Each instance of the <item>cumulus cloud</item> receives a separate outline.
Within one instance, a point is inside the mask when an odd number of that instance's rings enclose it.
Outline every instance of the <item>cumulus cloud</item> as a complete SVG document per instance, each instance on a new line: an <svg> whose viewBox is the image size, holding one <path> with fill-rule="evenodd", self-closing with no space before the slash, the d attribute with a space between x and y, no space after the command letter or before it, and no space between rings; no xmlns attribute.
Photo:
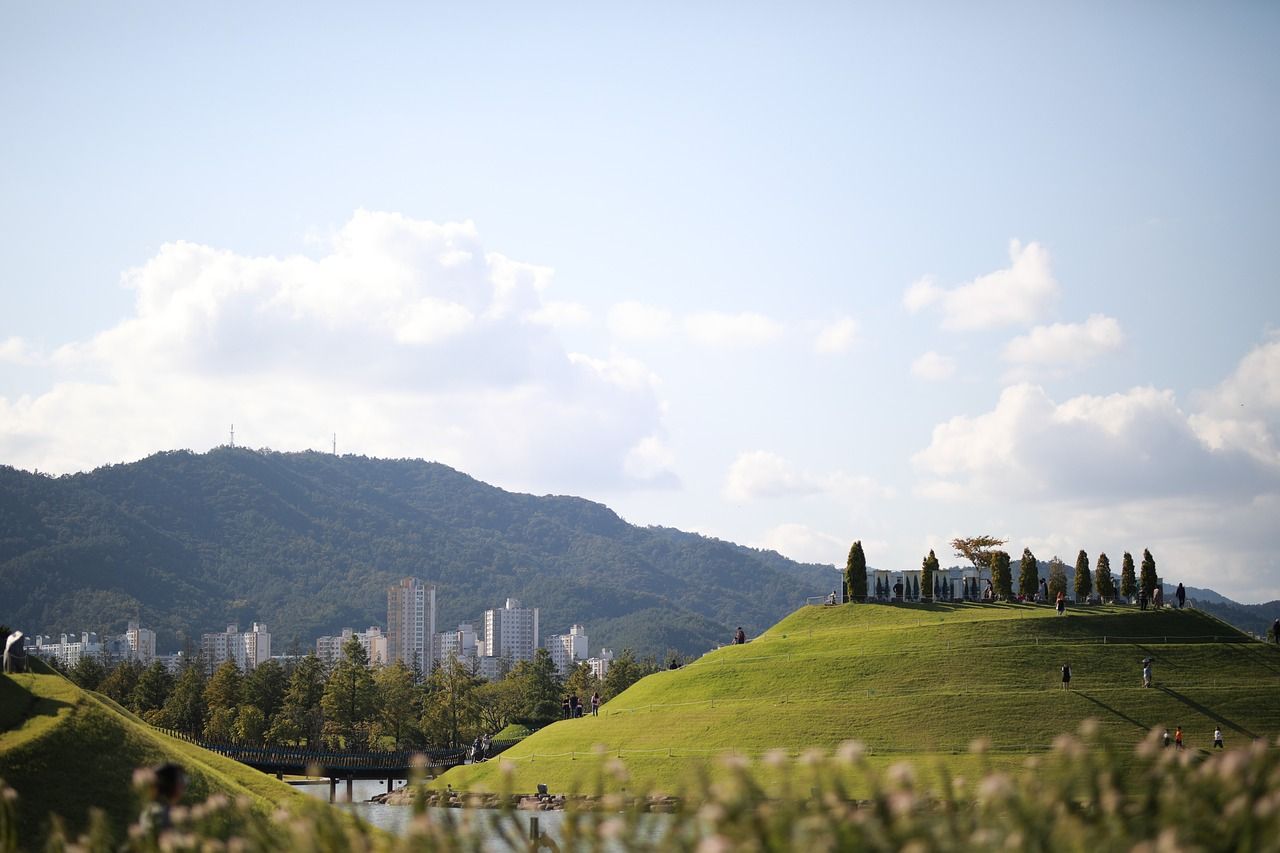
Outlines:
<svg viewBox="0 0 1280 853"><path fill-rule="evenodd" d="M608 314L607 324L612 334L620 339L644 341L661 339L671 334L674 324L671 312L664 309L633 301L627 301L613 306Z"/></svg>
<svg viewBox="0 0 1280 853"><path fill-rule="evenodd" d="M684 321L685 331L694 342L711 347L750 347L770 343L780 338L784 330L779 323L758 313L746 312L735 314L707 312L685 316Z"/></svg>
<svg viewBox="0 0 1280 853"><path fill-rule="evenodd" d="M1003 359L1025 370L1041 367L1056 369L1080 368L1095 361L1101 356L1118 349L1124 344L1124 336L1119 321L1101 314L1093 314L1084 323L1072 324L1059 323L1034 327L1028 334L1016 337L1004 348Z"/></svg>
<svg viewBox="0 0 1280 853"><path fill-rule="evenodd" d="M740 453L728 470L723 491L724 496L731 501L742 502L765 498L827 494L843 497L853 502L873 496L891 496L890 492L870 478L851 475L840 471L821 474L803 471L778 454L761 450Z"/></svg>
<svg viewBox="0 0 1280 853"><path fill-rule="evenodd" d="M543 304L542 307L526 315L526 319L530 322L557 328L571 328L589 325L593 319L590 311L584 306L578 303L563 301L550 301Z"/></svg>
<svg viewBox="0 0 1280 853"><path fill-rule="evenodd" d="M956 367L954 359L948 356L941 355L934 351L927 351L912 362L911 369L912 375L926 381L942 381L951 377L955 372Z"/></svg>
<svg viewBox="0 0 1280 853"><path fill-rule="evenodd" d="M68 344L54 353L55 384L35 396L0 400L0 456L15 464L55 471L77 470L166 448L210 446L222 440L231 421L246 444L287 449L325 446L324 436L337 430L341 448L375 455L432 457L504 484L574 487L635 482L634 449L662 436L661 407L653 375L637 362L621 358L595 359L567 353L545 320L576 313L543 300L553 273L486 250L472 222L440 224L362 210L331 236L317 257L251 257L188 242L171 243L122 279L136 296L134 315L88 340ZM659 478L660 457L648 451L643 480Z"/></svg>
<svg viewBox="0 0 1280 853"><path fill-rule="evenodd" d="M769 529L755 545L760 548L772 550L798 561L834 565L843 564L850 544L845 540L801 523L784 523Z"/></svg>
<svg viewBox="0 0 1280 853"><path fill-rule="evenodd" d="M916 313L927 308L936 308L942 312L944 327L957 330L981 330L1033 323L1042 316L1058 297L1059 287L1051 272L1049 254L1044 247L1034 241L1024 246L1019 240L1011 240L1009 247L1010 267L994 271L950 289L940 287L932 277L925 277L912 284L904 293L903 303L909 312Z"/></svg>
<svg viewBox="0 0 1280 853"><path fill-rule="evenodd" d="M855 342L858 328L856 320L851 317L845 316L825 326L820 332L814 343L814 350L820 353L836 354L845 352L851 348Z"/></svg>
<svg viewBox="0 0 1280 853"><path fill-rule="evenodd" d="M0 342L0 364L9 364L21 366L28 366L38 364L44 360L42 355L33 348L27 341L20 337L14 336Z"/></svg>
<svg viewBox="0 0 1280 853"><path fill-rule="evenodd" d="M979 493L1042 497L1063 501L1112 500L1185 494L1228 493L1277 485L1275 479L1264 477L1241 453L1215 450L1200 438L1170 391L1144 387L1106 396L1079 396L1056 404L1040 386L1025 383L1005 388L993 410L978 416L958 416L934 428L930 445L912 457L916 468L934 479L924 487L932 495Z"/></svg>
<svg viewBox="0 0 1280 853"><path fill-rule="evenodd" d="M1190 419L1194 430L1209 446L1217 450L1238 449L1269 466L1280 466L1280 340L1273 340L1257 347L1244 357L1233 373L1216 388L1201 397L1201 410Z"/></svg>

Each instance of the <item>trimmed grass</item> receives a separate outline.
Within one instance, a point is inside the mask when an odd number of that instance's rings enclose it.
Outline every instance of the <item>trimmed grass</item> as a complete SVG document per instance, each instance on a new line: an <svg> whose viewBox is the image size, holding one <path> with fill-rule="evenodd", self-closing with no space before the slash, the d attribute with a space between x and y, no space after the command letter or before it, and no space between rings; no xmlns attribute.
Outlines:
<svg viewBox="0 0 1280 853"><path fill-rule="evenodd" d="M1270 700L1280 685L1280 651L1249 639L1227 624L1198 611L1136 611L1128 606L1072 608L1061 618L1048 606L974 604L870 605L803 608L748 645L720 649L679 670L652 674L602 708L601 717L554 722L488 763L451 770L438 781L462 790L532 790L540 781L560 790L683 788L697 768L719 752L734 751L755 757L779 748L796 754L812 747L831 751L850 738L864 742L875 762L912 761L923 779L964 772L977 760L968 753L970 743L981 738L991 745L983 760L1015 769L1087 718L1098 719L1105 739L1124 745L1138 742L1153 728L1182 726L1189 748L1209 746L1214 725L1221 726L1229 744L1280 733L1280 704ZM626 784L600 772L606 758L624 763L630 776ZM1155 689L1142 689L1140 659L1154 657ZM1061 690L1059 668L1066 661L1073 667L1071 690Z"/></svg>
<svg viewBox="0 0 1280 853"><path fill-rule="evenodd" d="M198 802L215 792L248 799L253 806L264 810L303 798L282 781L154 730L106 698L81 690L62 676L46 671L0 677L0 703L6 710L0 717L0 778L18 792L19 842L24 849L34 848L48 832L51 814L61 816L68 830L76 834L86 829L90 808L103 809L117 837L136 818L139 808L131 779L134 769L173 760L185 766L190 782L184 802ZM23 708L21 722L9 709Z"/></svg>

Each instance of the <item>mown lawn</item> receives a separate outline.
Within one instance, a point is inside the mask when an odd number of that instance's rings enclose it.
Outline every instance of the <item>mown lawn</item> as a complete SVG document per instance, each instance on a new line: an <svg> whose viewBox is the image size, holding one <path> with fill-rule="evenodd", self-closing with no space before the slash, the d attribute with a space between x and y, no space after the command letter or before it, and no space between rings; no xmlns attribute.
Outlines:
<svg viewBox="0 0 1280 853"><path fill-rule="evenodd" d="M991 746L984 760L1015 768L1090 717L1100 721L1103 736L1124 751L1154 728L1183 726L1189 747L1209 746L1214 726L1220 726L1231 744L1280 733L1280 704L1269 700L1280 685L1280 654L1208 615L1193 611L1139 612L1127 607L1072 608L1061 618L1051 608L1022 605L935 604L808 607L796 612L749 644L716 650L682 669L650 675L604 707L600 717L556 722L486 764L452 770L439 780L456 788L533 790L539 782L563 790L621 787L679 789L707 758L729 750L757 757L771 750L835 749L846 740L862 741L876 762L913 761L923 779L974 769L969 744L980 739ZM1141 688L1141 658L1155 658L1155 689ZM627 784L601 773L606 762L622 762L631 777ZM1074 670L1070 691L1060 689L1060 666L1067 661Z"/></svg>

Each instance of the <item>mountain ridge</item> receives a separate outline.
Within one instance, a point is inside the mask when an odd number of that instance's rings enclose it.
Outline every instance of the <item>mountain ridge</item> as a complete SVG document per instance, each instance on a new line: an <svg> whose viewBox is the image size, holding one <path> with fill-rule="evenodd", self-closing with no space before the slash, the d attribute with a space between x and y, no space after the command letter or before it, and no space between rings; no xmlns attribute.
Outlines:
<svg viewBox="0 0 1280 853"><path fill-rule="evenodd" d="M450 629L511 597L541 608L543 635L565 631L570 623L586 624L594 653L601 645L657 655L673 650L694 654L728 639L735 625L764 628L809 596L828 591L840 580L836 570L670 528L632 526L604 504L573 496L511 493L436 462L219 448L202 454L171 450L132 462L54 478L0 466L0 583L17 592L2 618L42 632L119 629L129 617L159 631L161 646L178 644L231 622L267 622L277 652L291 644L308 645L319 635L385 621L385 588L406 575L438 584L438 630Z"/></svg>

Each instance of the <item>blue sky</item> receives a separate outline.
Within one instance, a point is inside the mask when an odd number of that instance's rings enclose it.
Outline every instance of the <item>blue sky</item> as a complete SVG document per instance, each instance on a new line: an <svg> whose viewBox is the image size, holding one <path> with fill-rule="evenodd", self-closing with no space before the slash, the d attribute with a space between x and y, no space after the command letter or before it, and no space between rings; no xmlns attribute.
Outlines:
<svg viewBox="0 0 1280 853"><path fill-rule="evenodd" d="M0 318L0 462L58 473L223 442L230 422L249 446L322 449L336 431L340 451L438 459L507 488L590 496L640 524L667 524L836 564L859 537L874 565L909 567L954 536L990 531L1045 558L1152 549L1164 574L1250 601L1280 597L1280 351L1276 237L1280 224L1278 8L1271 4L922 5L782 4L490 4L481 8L420 4L177 7L173 4L0 4L0 228L6 236Z"/></svg>

